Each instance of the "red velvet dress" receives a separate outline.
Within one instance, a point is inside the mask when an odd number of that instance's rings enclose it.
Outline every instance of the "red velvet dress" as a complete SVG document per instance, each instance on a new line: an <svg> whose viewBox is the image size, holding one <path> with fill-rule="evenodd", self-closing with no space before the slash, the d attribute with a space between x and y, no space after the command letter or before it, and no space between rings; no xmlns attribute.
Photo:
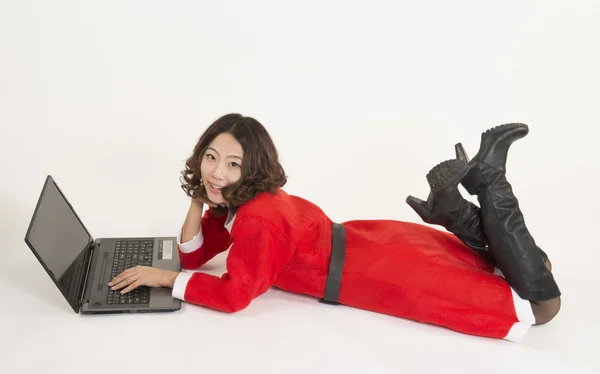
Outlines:
<svg viewBox="0 0 600 374"><path fill-rule="evenodd" d="M519 341L534 321L529 302L518 297L502 276L494 273L494 268L452 234L421 224L389 220L356 220L343 222L346 232L346 252L339 302L344 305L445 327L466 334ZM179 244L179 253L184 269L196 269L218 254L229 249L226 262L227 272L220 277L200 272L181 272L176 281L172 295L187 302L226 312L235 312L248 307L252 300L264 293L272 286L294 293L323 297L329 266L332 238L332 222L320 208L305 199L290 195L280 189L276 195L264 193L242 206L228 222L226 216L216 217L210 209L203 216L199 233L191 242Z"/></svg>

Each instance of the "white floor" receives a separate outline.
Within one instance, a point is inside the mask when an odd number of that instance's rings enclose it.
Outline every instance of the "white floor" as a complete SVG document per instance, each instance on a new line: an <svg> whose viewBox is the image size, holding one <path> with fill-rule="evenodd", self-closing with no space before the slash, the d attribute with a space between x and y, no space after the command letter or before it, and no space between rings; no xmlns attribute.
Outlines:
<svg viewBox="0 0 600 374"><path fill-rule="evenodd" d="M107 365L125 372L156 372L171 371L297 373L366 372L383 373L412 372L498 373L534 371L546 373L596 373L600 371L597 338L599 332L594 303L586 297L597 295L595 278L583 274L566 276L564 270L578 261L556 264L556 273L564 291L562 312L548 325L532 328L521 343L467 336L445 329L344 307L322 305L312 299L272 290L252 303L251 307L237 314L224 314L184 303L182 310L174 314L154 315L79 316L73 312L34 259L19 242L8 247L15 251L9 258L3 250L0 292L3 296L2 306L0 354L2 366L7 372L32 370L56 373L76 372L82 368L91 373L101 373ZM224 268L224 256L219 256L204 269L218 275Z"/></svg>
<svg viewBox="0 0 600 374"><path fill-rule="evenodd" d="M330 1L104 1L100 2L0 0L0 296L0 372L5 373L168 373L522 373L599 374L600 368L598 200L600 119L600 55L598 51L600 4L596 1L424 1L374 0L366 2ZM427 198L426 171L438 162L454 156L453 145L462 140L471 156L476 153L481 131L512 120L528 123L532 132L510 150L509 176L536 241L550 256L563 295L561 313L549 324L531 329L520 344L468 336L437 327L345 307L326 306L313 299L271 290L240 313L229 315L186 304L177 314L81 317L72 311L23 241L44 177L54 175L94 237L176 235L189 206L178 182L179 174L199 135L219 115L239 111L264 123L274 138L290 180L286 189L318 203L333 219L380 218L420 221L403 200L409 194ZM219 275L224 269L224 256L218 257L204 269Z"/></svg>

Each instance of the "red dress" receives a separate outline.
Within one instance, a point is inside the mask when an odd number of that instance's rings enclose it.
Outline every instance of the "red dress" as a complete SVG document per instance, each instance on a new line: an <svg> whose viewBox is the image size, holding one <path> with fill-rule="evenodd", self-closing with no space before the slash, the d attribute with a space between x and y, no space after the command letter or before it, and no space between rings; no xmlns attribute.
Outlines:
<svg viewBox="0 0 600 374"><path fill-rule="evenodd" d="M346 251L339 302L344 305L445 327L467 334L518 341L535 321L529 302L518 297L502 276L494 273L494 268L452 234L423 224L388 220L356 220L343 222L346 232ZM198 235L188 243L179 243L179 255L184 269L196 269L218 254L229 249L226 262L227 272L220 277L200 272L183 272L178 275L172 295L187 302L226 312L235 312L243 309L272 286L294 293L323 297L328 273L332 239L332 222L320 208L305 199L290 195L280 189L277 194L263 193L242 206L233 217L215 216L210 209L204 214Z"/></svg>

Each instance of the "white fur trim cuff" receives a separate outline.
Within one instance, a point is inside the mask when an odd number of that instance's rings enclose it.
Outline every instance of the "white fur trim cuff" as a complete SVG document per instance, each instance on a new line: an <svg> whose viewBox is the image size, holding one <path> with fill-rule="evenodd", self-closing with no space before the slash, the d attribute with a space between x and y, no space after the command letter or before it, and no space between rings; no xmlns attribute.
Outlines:
<svg viewBox="0 0 600 374"><path fill-rule="evenodd" d="M178 234L177 241L180 250L184 253L189 253L193 252L197 250L202 246L203 242L203 237L202 228L200 228L197 234L190 241L183 243L181 243L181 232Z"/></svg>
<svg viewBox="0 0 600 374"><path fill-rule="evenodd" d="M194 273L188 273L180 272L176 278L172 291L172 296L175 298L185 301L184 297L187 284L191 278L193 274Z"/></svg>

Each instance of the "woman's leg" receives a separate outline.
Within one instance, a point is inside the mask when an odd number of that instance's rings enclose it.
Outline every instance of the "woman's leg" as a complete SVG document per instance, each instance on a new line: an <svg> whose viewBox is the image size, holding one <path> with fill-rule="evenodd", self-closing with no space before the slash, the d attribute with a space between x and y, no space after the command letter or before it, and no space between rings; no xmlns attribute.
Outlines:
<svg viewBox="0 0 600 374"><path fill-rule="evenodd" d="M525 136L528 132L528 127L523 124L508 124L488 130L482 134L480 149L476 156L469 163L469 172L461 183L470 194L476 195L480 205L483 231L497 266L502 272L506 280L520 297L530 301L537 325L547 323L557 314L560 308L560 291L550 270L540 254L540 250L527 228L517 200L510 184L506 179L505 170L506 159L509 147L515 141Z"/></svg>
<svg viewBox="0 0 600 374"><path fill-rule="evenodd" d="M541 325L547 323L553 319L558 313L560 309L561 303L560 296L549 300L535 301L530 301L532 308L533 313L536 321L535 325ZM552 270L552 266L550 261L548 258L545 262L546 268L550 271Z"/></svg>
<svg viewBox="0 0 600 374"><path fill-rule="evenodd" d="M453 234L469 247L481 255L490 263L494 262L489 251L481 226L480 209L474 204L465 200L458 189L459 182L467 175L469 169L467 163L463 160L456 159L444 161L435 166L427 173L426 178L430 188L429 194L426 201L420 199L411 195L407 197L406 202L420 217L425 223L440 225Z"/></svg>
<svg viewBox="0 0 600 374"><path fill-rule="evenodd" d="M443 161L434 167L427 173L426 178L431 190L426 201L411 195L407 197L406 202L420 217L425 223L440 225L453 234L469 247L481 255L491 264L496 264L489 251L489 247L483 232L479 207L463 198L457 186L468 173L469 167L463 160L469 161L461 146L457 145L456 149L457 159ZM537 247L543 260L547 262L548 256L542 249Z"/></svg>

